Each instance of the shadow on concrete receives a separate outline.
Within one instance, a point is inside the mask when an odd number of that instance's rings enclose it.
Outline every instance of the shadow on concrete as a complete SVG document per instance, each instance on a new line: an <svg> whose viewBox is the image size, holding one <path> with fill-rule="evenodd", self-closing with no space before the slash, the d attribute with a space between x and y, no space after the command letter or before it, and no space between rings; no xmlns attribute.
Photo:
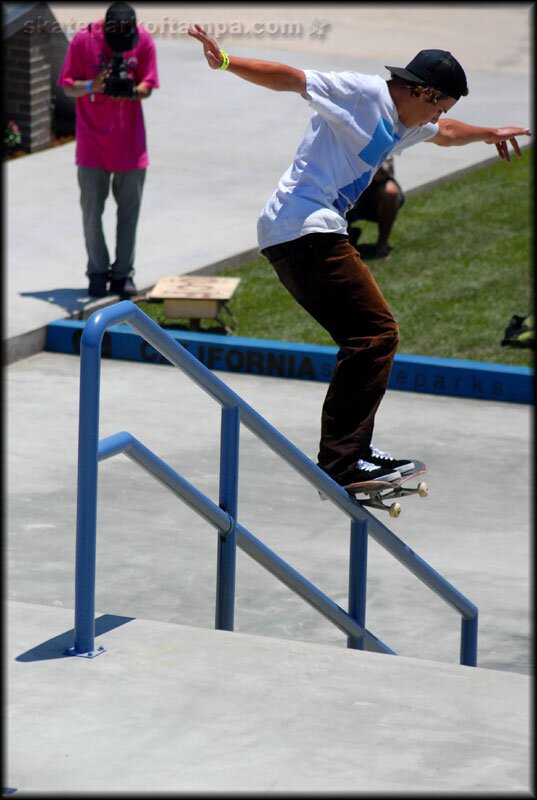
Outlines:
<svg viewBox="0 0 537 800"><path fill-rule="evenodd" d="M86 287L78 289L59 288L38 292L23 292L19 293L21 297L32 297L57 306L64 309L68 312L75 312L85 309L90 302L95 302L95 298L91 298L88 294L88 289Z"/></svg>
<svg viewBox="0 0 537 800"><path fill-rule="evenodd" d="M32 662L63 658L71 657L64 652L68 649L73 646L74 628L38 645L15 658L19 662ZM104 614L95 620L95 635L98 636L123 625L135 619L134 617L128 617L108 614Z"/></svg>

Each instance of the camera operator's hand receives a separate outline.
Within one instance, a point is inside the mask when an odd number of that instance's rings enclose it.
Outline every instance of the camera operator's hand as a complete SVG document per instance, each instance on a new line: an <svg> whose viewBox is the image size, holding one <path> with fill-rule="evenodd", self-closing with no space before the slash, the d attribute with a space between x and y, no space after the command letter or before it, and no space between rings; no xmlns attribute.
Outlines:
<svg viewBox="0 0 537 800"><path fill-rule="evenodd" d="M134 88L135 95L134 99L142 100L147 98L152 94L152 89L149 85L142 81Z"/></svg>
<svg viewBox="0 0 537 800"><path fill-rule="evenodd" d="M94 77L92 81L92 93L103 93L106 79L110 73L109 69L104 69Z"/></svg>
<svg viewBox="0 0 537 800"><path fill-rule="evenodd" d="M128 101L135 100L141 100L146 99L150 96L152 92L152 88L145 83L143 81L133 88L134 95L130 96L111 96L111 99L118 100Z"/></svg>

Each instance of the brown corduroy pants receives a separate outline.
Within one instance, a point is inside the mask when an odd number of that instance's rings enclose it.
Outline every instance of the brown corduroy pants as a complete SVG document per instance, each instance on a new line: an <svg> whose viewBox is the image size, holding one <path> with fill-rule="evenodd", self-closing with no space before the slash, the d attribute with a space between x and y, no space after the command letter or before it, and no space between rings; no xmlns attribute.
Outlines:
<svg viewBox="0 0 537 800"><path fill-rule="evenodd" d="M346 236L332 233L315 233L285 243L268 247L262 252L275 269L281 282L299 303L332 337L339 348L334 369L322 410L320 447L318 457L318 465L339 481L354 468L358 458L367 458L373 432L375 415L386 390L398 342L397 324L372 274Z"/></svg>

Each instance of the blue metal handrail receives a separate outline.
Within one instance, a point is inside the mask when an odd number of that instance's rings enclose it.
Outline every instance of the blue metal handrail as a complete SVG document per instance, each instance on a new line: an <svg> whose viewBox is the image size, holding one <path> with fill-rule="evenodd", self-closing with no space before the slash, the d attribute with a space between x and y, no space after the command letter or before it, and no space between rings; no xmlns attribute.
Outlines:
<svg viewBox="0 0 537 800"><path fill-rule="evenodd" d="M128 432L121 432L101 440L99 444L99 460L103 460L122 453L138 464L169 489L183 499L186 504L220 532L224 536L228 537L236 525L237 545L255 560L296 592L349 636L361 640L365 637L365 641L369 649L378 652L393 654L395 653L370 632L366 630L352 617L272 551L240 524L236 524L229 514L214 503ZM216 620L226 624L225 629L233 629L226 617L225 608L219 610L217 605ZM227 576L223 575L223 582L228 584ZM219 629L225 626L216 624Z"/></svg>
<svg viewBox="0 0 537 800"><path fill-rule="evenodd" d="M179 495L219 531L216 627L233 630L235 555L237 545L347 633L349 647L391 653L390 649L365 629L365 591L367 567L367 536L371 536L426 585L461 615L460 664L477 666L478 609L365 508L353 498L214 374L130 301L123 301L94 313L86 323L81 340L76 564L75 573L75 638L71 654L91 657L99 653L94 648L97 477L99 460L123 451ZM120 323L128 324L169 361L185 373L221 405L222 413L219 507L214 504L129 434L122 433L98 443L101 345L105 329ZM237 518L239 428L241 422L351 519L351 536L349 582L349 613L345 612L239 524Z"/></svg>

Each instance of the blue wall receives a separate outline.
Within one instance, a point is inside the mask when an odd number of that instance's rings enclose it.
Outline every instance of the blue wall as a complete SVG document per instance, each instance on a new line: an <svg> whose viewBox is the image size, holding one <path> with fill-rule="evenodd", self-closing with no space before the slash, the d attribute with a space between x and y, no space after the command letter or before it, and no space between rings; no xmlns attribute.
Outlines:
<svg viewBox="0 0 537 800"><path fill-rule="evenodd" d="M210 369L298 379L328 382L335 363L337 347L299 344L276 341L168 330L169 334ZM530 368L468 361L396 354L389 385L390 389L478 399L524 403L533 403L533 372ZM114 358L160 364L169 363L127 325L119 325L108 329L103 340L103 356ZM67 320L52 323L48 326L46 347L49 351L78 354L84 323Z"/></svg>

